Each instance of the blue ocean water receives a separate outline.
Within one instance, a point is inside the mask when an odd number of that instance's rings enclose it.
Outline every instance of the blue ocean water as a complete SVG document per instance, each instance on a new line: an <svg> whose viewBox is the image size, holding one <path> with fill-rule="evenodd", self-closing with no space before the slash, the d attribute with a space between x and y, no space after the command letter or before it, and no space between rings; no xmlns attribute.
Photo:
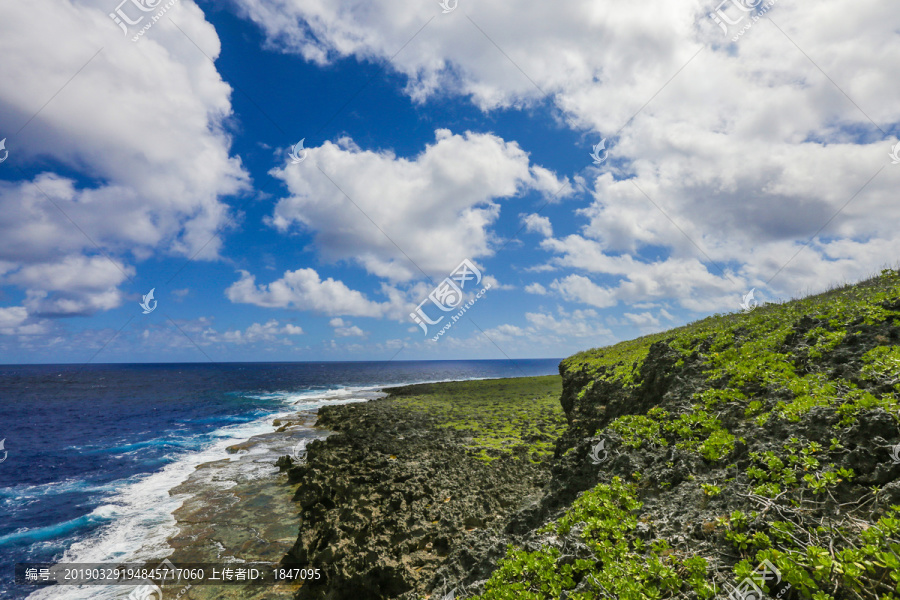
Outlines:
<svg viewBox="0 0 900 600"><path fill-rule="evenodd" d="M0 598L24 598L33 590L12 584L13 565L18 562L101 562L151 559L134 554L142 548L163 544L167 533L164 526L174 506L166 493L181 482L197 464L222 457L225 447L271 429L271 416L359 398L379 387L419 382L557 374L558 359L504 361L426 361L326 363L271 363L0 366L0 440L5 440L0 461Z"/></svg>

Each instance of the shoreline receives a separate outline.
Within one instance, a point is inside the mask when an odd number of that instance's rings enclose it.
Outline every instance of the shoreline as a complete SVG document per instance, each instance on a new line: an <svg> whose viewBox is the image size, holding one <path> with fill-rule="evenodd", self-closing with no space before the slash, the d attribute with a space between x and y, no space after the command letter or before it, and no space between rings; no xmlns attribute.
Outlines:
<svg viewBox="0 0 900 600"><path fill-rule="evenodd" d="M265 417L270 430L244 439L237 439L223 449L228 455L194 465L194 469L177 485L168 490L169 497L182 497L182 503L170 514L174 520L173 531L164 541L170 553L165 558L174 564L280 563L296 539L298 521L293 497L298 486L276 462L293 451L300 441L307 443L328 437L332 432L316 426L317 412L326 406L336 407L365 403L385 396L376 386L352 386L299 393L286 409ZM280 585L272 587L227 586L191 586L189 597L195 600L210 599L291 599L300 585ZM163 585L167 597L184 592L182 585Z"/></svg>
<svg viewBox="0 0 900 600"><path fill-rule="evenodd" d="M272 419L272 431L257 435L227 447L229 457L199 465L188 478L168 493L186 497L174 514L177 532L166 540L173 552L167 559L175 564L260 562L279 563L296 538L295 513L292 497L297 485L289 482L286 474L273 464L301 440L310 441L326 437L330 433L314 429L316 419L315 410L305 410ZM194 586L190 591L190 598L197 600L210 598L291 598L298 587L289 585L261 588L228 585L224 586ZM177 593L183 586L162 586L166 593Z"/></svg>
<svg viewBox="0 0 900 600"><path fill-rule="evenodd" d="M175 563L218 563L237 561L280 563L295 546L301 524L299 499L301 483L296 464L280 469L274 463L291 452L301 438L309 445L319 444L348 427L323 424L319 412L331 413L335 419L346 410L388 398L398 390L418 387L468 385L493 387L507 382L532 378L510 377L473 377L419 383L345 387L291 394L291 401L280 410L255 421L257 433L249 436L224 439L203 451L209 458L198 461L199 455L186 456L169 470L181 472L154 502L158 508L169 504L164 517L160 514L154 520L161 522L152 537L127 551L128 561L155 564L165 558ZM255 591L235 586L193 586L187 598L292 598L297 588L260 588ZM66 590L67 597L80 598L86 592L117 598L116 590L81 590L74 587ZM88 551L93 554L110 552L104 540L91 538L81 552ZM182 587L164 586L166 596L180 593ZM163 477L162 472L150 477ZM123 493L131 493L129 486ZM165 478L173 479L172 472Z"/></svg>
<svg viewBox="0 0 900 600"><path fill-rule="evenodd" d="M378 597L389 588L417 600L434 588L437 571L462 548L474 556L497 551L509 513L521 507L523 500L534 496L549 476L547 446L533 438L527 443L517 434L492 441L484 436L490 427L476 433L446 426L456 419L484 425L494 412L493 404L506 402L510 419L534 400L536 381L544 403L558 407L546 426L562 427L564 419L558 401L559 376L473 379L383 387L383 397L280 414L272 423L272 430L229 446L230 457L201 464L169 494L184 496L182 504L174 513L177 533L168 538L172 563L247 561L310 565L328 570L329 585L301 590L299 586L254 587L232 586L196 586L190 589L189 598L286 598ZM283 461L299 440L306 440L307 461L288 465ZM380 564L394 564L395 575L375 572ZM179 593L181 586L164 586L167 595ZM398 556L388 557L392 549L402 548ZM532 437L545 435L534 427ZM332 544L324 538L337 535Z"/></svg>
<svg viewBox="0 0 900 600"><path fill-rule="evenodd" d="M433 383L393 387L387 397L361 404L325 407L318 412L317 426L335 432L307 446L307 462L289 469L289 479L300 484L294 497L300 511L298 538L285 559L285 565L324 569L328 586L302 588L295 598L333 600L344 598L396 598L405 600L442 597L451 591L444 581L460 579L441 570L451 565L468 564L486 580L493 562L515 536L506 531L512 516L536 501L550 476L549 466L555 440L566 424L559 400L561 377L550 376Z"/></svg>

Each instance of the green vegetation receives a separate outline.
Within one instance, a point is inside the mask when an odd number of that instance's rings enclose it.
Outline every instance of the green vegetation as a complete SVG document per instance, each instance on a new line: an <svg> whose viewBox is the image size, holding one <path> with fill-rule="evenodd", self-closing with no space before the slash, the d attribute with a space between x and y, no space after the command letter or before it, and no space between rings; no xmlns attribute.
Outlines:
<svg viewBox="0 0 900 600"><path fill-rule="evenodd" d="M586 434L612 437L620 461L610 460L598 473L599 484L582 494L561 516L538 532L537 543L526 549L511 546L479 597L483 600L618 599L710 598L749 576L766 559L781 571L781 598L900 600L900 506L887 504L878 486L863 486L889 454L869 436L853 432L858 424L878 428L879 435L896 436L900 411L900 274L889 270L872 280L781 305L767 304L751 312L711 317L684 327L572 356L561 364L565 375L581 387L570 392L576 403L598 409L578 412L592 420ZM657 377L674 374L679 394L649 410L640 401L647 368ZM677 526L656 523L671 516L664 511L680 510L697 521ZM696 500L696 507L675 506L687 488ZM561 460L578 460L583 444L565 449ZM613 417L606 412L609 402L620 402ZM746 510L721 510L743 505Z"/></svg>
<svg viewBox="0 0 900 600"><path fill-rule="evenodd" d="M747 577L757 564L768 559L781 573L783 580L804 597L825 600L844 597L851 598L879 598L883 600L896 600L900 594L900 505L894 505L876 522L863 529L845 522L840 525L832 523L810 527L804 523L803 511L781 511L792 520L752 521L731 519L727 526L725 537L744 558L733 567L736 580Z"/></svg>
<svg viewBox="0 0 900 600"><path fill-rule="evenodd" d="M565 429L565 416L560 406L561 378L557 376L538 377L425 384L392 388L389 401L406 410L415 411L427 416L435 427L450 428L469 434L473 438L470 447L477 458L490 462L504 455L513 455L524 451L532 462L542 461L553 453L555 441Z"/></svg>
<svg viewBox="0 0 900 600"><path fill-rule="evenodd" d="M704 494L709 497L714 497L719 495L722 491L720 487L714 484L704 483L700 485Z"/></svg>
<svg viewBox="0 0 900 600"><path fill-rule="evenodd" d="M564 557L559 549L548 546L534 552L509 547L506 557L486 585L484 594L475 598L486 600L539 600L547 598L558 598L563 590L575 590L566 597L571 600L594 600L600 595L624 599L657 599L672 596L681 591L692 591L701 599L711 598L715 592L706 581L707 561L700 556L677 556L663 539L654 539L647 542L634 535L639 522L635 513L643 506L636 498L635 486L624 483L616 476L609 484L600 484L577 499L563 518L544 527L541 533L564 539L574 546L582 545L582 554L591 555L592 559L579 557L577 551Z"/></svg>
<svg viewBox="0 0 900 600"><path fill-rule="evenodd" d="M681 355L675 366L683 366L685 359L700 360L710 386L695 396L708 410L727 403L749 403L762 423L774 416L797 421L814 406L838 406L849 402L844 424L848 424L859 410L880 406L900 419L898 399L895 393L870 393L869 387L890 386L900 393L900 347L883 343L861 358L865 366L861 371L863 388L852 380L826 372L818 365L845 343L849 332L887 321L900 326L900 307L896 303L900 290L900 274L887 269L881 276L870 281L781 305L765 305L751 312L713 316L683 327L621 343L611 347L591 350L577 354L562 362L563 369L572 372L583 370L598 381L617 383L626 388L636 387L641 366L653 343L663 342ZM802 342L787 349L786 341L802 320L815 325L804 332ZM779 397L782 393L792 396L791 402L765 402L760 396Z"/></svg>
<svg viewBox="0 0 900 600"><path fill-rule="evenodd" d="M645 415L626 415L617 419L610 424L610 428L622 437L626 446L640 449L644 444L666 446L673 442L677 448L694 451L711 461L719 461L727 457L734 445L735 437L723 428L720 423L702 405L698 404L691 407L689 411L676 416L658 408L653 408Z"/></svg>

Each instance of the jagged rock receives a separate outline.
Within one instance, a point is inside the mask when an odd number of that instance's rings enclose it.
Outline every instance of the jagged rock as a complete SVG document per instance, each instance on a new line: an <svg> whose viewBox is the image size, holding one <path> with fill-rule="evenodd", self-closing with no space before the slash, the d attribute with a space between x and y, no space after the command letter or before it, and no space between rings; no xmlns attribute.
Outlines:
<svg viewBox="0 0 900 600"><path fill-rule="evenodd" d="M323 600L393 599L418 600L441 583L433 579L435 570L452 558L470 565L503 555L505 516L531 502L549 476L547 464L534 464L525 456L507 455L489 464L474 458L466 446L472 434L432 427L428 417L391 408L387 403L377 400L362 404L321 408L317 425L336 431L331 437L308 444L307 463L289 469L289 480L302 482L294 497L300 509L301 525L297 543L283 561L287 564L307 564L326 569L329 585L303 588L296 597ZM476 571L485 579L489 573L483 568Z"/></svg>
<svg viewBox="0 0 900 600"><path fill-rule="evenodd" d="M292 467L293 463L293 459L287 455L282 456L276 461L275 466L279 468L280 472L283 472L288 470Z"/></svg>

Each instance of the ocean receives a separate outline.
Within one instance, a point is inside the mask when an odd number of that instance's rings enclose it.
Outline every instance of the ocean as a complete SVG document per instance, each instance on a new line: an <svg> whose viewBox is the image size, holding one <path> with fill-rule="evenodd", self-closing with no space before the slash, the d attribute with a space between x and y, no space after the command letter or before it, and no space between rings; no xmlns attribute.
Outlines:
<svg viewBox="0 0 900 600"><path fill-rule="evenodd" d="M412 383L557 374L559 359L504 361L439 361L93 365L32 365L0 366L0 462L0 599L63 597L66 593L60 586L39 591L13 583L13 564L20 562L136 562L161 559L168 554L167 538L175 531L172 513L182 502L168 492L185 480L197 465L229 457L228 446L272 430L271 421L279 416L337 403L365 401L379 388ZM94 597L126 597L129 587L94 588Z"/></svg>

